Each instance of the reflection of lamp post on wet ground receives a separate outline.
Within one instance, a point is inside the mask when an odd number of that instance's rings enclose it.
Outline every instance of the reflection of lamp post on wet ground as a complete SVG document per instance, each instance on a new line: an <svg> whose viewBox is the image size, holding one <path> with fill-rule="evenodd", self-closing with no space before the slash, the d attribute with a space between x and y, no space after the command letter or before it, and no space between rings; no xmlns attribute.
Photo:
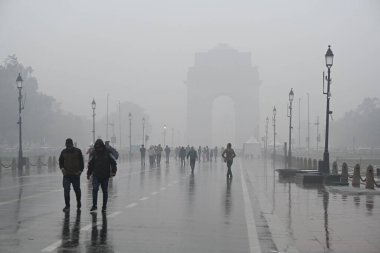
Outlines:
<svg viewBox="0 0 380 253"><path fill-rule="evenodd" d="M274 133L273 131L274 136L273 139L274 137L273 148L273 162L275 165L276 155L276 107L274 106L273 110L273 114L272 118L273 122L273 129Z"/></svg>
<svg viewBox="0 0 380 253"><path fill-rule="evenodd" d="M326 67L328 68L327 81L327 90L325 93L324 86L324 82L323 85L323 94L325 94L327 103L326 108L326 120L325 141L325 148L323 156L323 162L324 164L323 169L323 173L329 174L330 173L329 162L329 153L328 149L329 133L329 117L331 113L332 115L332 111L330 111L330 96L331 98L330 85L331 81L330 74L330 70L333 64L333 60L334 56L333 52L331 51L330 44L327 51L325 55Z"/></svg>
<svg viewBox="0 0 380 253"><path fill-rule="evenodd" d="M294 93L292 87L291 90L289 93L289 103L290 101L289 107L289 111L288 115L289 119L289 141L288 158L288 168L291 168L291 163L292 157L291 148L292 144L291 142L292 124L292 104L294 97Z"/></svg>
<svg viewBox="0 0 380 253"><path fill-rule="evenodd" d="M129 146L130 146L129 153L129 158L131 161L132 153L132 133L131 129L132 123L132 115L130 112L128 116L129 118L129 143L130 141Z"/></svg>
<svg viewBox="0 0 380 253"><path fill-rule="evenodd" d="M93 111L92 118L93 116L93 128L92 132L93 136L93 142L95 145L95 117L96 113L95 115L96 103L94 99L93 100L91 104L91 107Z"/></svg>
<svg viewBox="0 0 380 253"><path fill-rule="evenodd" d="M24 104L22 102L22 98L23 98L22 94L22 90L23 86L22 87L23 80L19 72L17 79L16 78L17 87L19 91L18 101L19 103L19 120L17 123L19 126L19 145L18 164L18 168L20 171L23 167L23 160L22 141L22 122L21 113L24 108Z"/></svg>
<svg viewBox="0 0 380 253"><path fill-rule="evenodd" d="M166 129L167 129L166 125L164 125L164 129L163 133L164 139L164 148L166 144Z"/></svg>

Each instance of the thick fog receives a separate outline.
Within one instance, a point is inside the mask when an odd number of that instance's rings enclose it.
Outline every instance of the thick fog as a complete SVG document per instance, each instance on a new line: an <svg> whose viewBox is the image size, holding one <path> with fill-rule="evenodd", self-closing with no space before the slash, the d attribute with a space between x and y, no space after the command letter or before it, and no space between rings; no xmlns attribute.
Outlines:
<svg viewBox="0 0 380 253"><path fill-rule="evenodd" d="M298 144L298 103L301 98L301 141L305 145L307 110L307 93L310 93L310 114L311 132L315 135L314 123L318 115L321 123L320 132L324 132L326 98L322 93L322 72L326 70L324 54L330 44L335 56L332 69L331 106L334 121L344 116L345 112L355 109L366 97L379 97L380 90L380 2L376 0L293 1L203 0L182 1L178 0L148 1L51 0L0 0L0 58L2 62L10 55L15 54L22 65L33 67L33 75L38 81L39 91L55 98L64 111L85 117L90 121L92 115L91 102L94 97L97 104L97 118L104 120L107 107L107 94L109 94L109 112L117 115L119 102L130 102L143 108L139 118L133 118L133 124L139 125L143 114L150 118L151 143L163 142L163 125L167 126L167 144L186 144L187 87L185 83L189 68L194 66L195 53L208 52L222 43L240 52L251 53L252 66L257 68L261 82L259 108L260 113L259 130L252 129L252 135L260 139L265 133L265 117L271 118L273 106L277 108L278 137L280 142L287 141L288 123L286 112L290 87L294 90L294 137ZM213 110L213 145L235 140L234 133L235 126L233 106L234 102L228 96L215 100ZM122 126L124 139L128 136L128 122L126 118ZM99 121L96 128L104 138L105 124ZM90 143L92 124L88 124L88 138ZM269 133L273 129L269 120Z"/></svg>

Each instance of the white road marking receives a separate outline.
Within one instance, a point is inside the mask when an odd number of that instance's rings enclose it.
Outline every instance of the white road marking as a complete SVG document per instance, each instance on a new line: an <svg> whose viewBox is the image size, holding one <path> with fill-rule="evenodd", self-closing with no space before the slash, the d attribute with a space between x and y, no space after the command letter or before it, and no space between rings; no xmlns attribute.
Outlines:
<svg viewBox="0 0 380 253"><path fill-rule="evenodd" d="M4 205L16 202L25 200L41 196L47 194L55 192L59 192L63 190L61 189L58 189L50 191L37 194L28 196L22 198L9 200L8 201L0 202L0 205Z"/></svg>
<svg viewBox="0 0 380 253"><path fill-rule="evenodd" d="M155 195L159 193L155 191L156 192L152 192L151 195Z"/></svg>
<svg viewBox="0 0 380 253"><path fill-rule="evenodd" d="M80 231L88 231L92 226L92 224L90 224L86 225L86 226L81 228Z"/></svg>
<svg viewBox="0 0 380 253"><path fill-rule="evenodd" d="M143 197L139 199L139 200L143 201L149 199L149 197Z"/></svg>
<svg viewBox="0 0 380 253"><path fill-rule="evenodd" d="M160 190L162 191L166 190L166 187L161 187Z"/></svg>
<svg viewBox="0 0 380 253"><path fill-rule="evenodd" d="M45 248L40 251L42 252L51 252L55 250L62 244L62 240L59 240L51 244Z"/></svg>
<svg viewBox="0 0 380 253"><path fill-rule="evenodd" d="M262 252L257 233L256 226L253 214L252 204L250 200L247 187L243 173L241 162L239 164L240 166L241 178L243 194L244 206L245 215L246 219L248 235L250 251L250 253L260 253Z"/></svg>
<svg viewBox="0 0 380 253"><path fill-rule="evenodd" d="M112 218L122 213L119 211L117 211L112 213L106 216L109 218Z"/></svg>
<svg viewBox="0 0 380 253"><path fill-rule="evenodd" d="M137 202L136 204L135 202L130 204L126 206L124 207L126 208L131 208L135 206L137 206Z"/></svg>

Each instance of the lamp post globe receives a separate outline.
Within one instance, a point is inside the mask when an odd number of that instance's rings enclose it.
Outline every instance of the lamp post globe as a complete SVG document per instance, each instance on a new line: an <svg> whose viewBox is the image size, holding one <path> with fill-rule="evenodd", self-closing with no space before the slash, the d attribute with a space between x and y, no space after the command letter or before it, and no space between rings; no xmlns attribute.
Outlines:
<svg viewBox="0 0 380 253"><path fill-rule="evenodd" d="M329 45L325 55L326 66L329 68L331 68L333 64L333 61L334 55L331 49L331 46Z"/></svg>

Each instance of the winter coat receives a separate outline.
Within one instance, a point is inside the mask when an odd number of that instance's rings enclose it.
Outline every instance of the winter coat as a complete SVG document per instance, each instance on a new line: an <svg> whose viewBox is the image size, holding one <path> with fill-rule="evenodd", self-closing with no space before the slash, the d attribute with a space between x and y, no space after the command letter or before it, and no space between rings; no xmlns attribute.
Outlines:
<svg viewBox="0 0 380 253"><path fill-rule="evenodd" d="M80 175L82 172L84 168L84 163L83 156L81 150L75 147L71 147L69 148L65 148L61 153L59 159L59 167L61 168L63 175L68 176L76 175Z"/></svg>
<svg viewBox="0 0 380 253"><path fill-rule="evenodd" d="M113 176L114 174L115 176L117 169L117 165L115 160L110 156L109 152L105 147L102 141L101 140L97 140L94 146L96 147L103 144L103 150L97 150L96 148L93 156L91 160L89 161L88 166L87 176L93 175L94 176L98 178L107 178L111 177L111 172Z"/></svg>

